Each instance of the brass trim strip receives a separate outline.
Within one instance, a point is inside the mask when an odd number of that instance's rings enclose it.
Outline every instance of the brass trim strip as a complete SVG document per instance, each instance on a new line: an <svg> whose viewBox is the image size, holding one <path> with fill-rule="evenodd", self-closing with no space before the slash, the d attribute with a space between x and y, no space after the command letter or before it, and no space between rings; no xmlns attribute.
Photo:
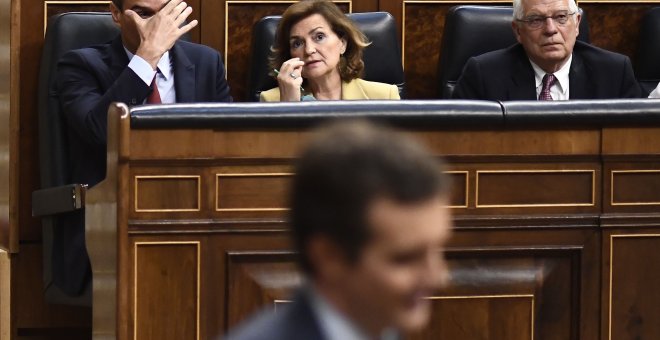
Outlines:
<svg viewBox="0 0 660 340"><path fill-rule="evenodd" d="M612 340L612 310L613 282L613 270L614 244L614 238L651 238L660 237L660 234L610 234L610 245L609 268L609 285L608 308L608 340Z"/></svg>
<svg viewBox="0 0 660 340"><path fill-rule="evenodd" d="M402 7L401 48L401 58L402 66L405 71L405 42L406 6L408 4L453 4L457 5L464 4L490 4L492 3L497 4L506 3L510 5L511 1L505 0L499 0L477 1L459 0L455 1L447 0L432 0L428 1L412 0L402 0ZM439 54L438 58L442 57Z"/></svg>
<svg viewBox="0 0 660 340"><path fill-rule="evenodd" d="M620 203L614 202L614 174L617 173L660 173L660 170L610 170L610 206L639 206L656 205L660 205L660 202L622 202Z"/></svg>
<svg viewBox="0 0 660 340"><path fill-rule="evenodd" d="M567 207L590 206L595 206L596 192L596 170L576 169L563 169L559 170L476 170L475 203L476 208L509 208L532 207ZM503 204L481 205L479 203L479 175L482 173L528 173L532 174L537 173L591 173L592 181L591 180L592 192L591 203L568 203L546 204Z"/></svg>
<svg viewBox="0 0 660 340"><path fill-rule="evenodd" d="M11 260L8 252L4 250L0 249L0 273L3 273L0 276L0 340L10 340L11 330L11 289L12 274L11 267Z"/></svg>
<svg viewBox="0 0 660 340"><path fill-rule="evenodd" d="M142 213L143 212L197 212L201 211L201 175L134 175L134 211ZM170 178L178 178L197 179L197 208L193 209L138 209L138 179L168 179Z"/></svg>
<svg viewBox="0 0 660 340"><path fill-rule="evenodd" d="M47 7L52 4L55 5L64 5L68 4L75 5L91 5L104 4L109 5L112 1L98 1L100 0L86 1L74 0L70 1L62 0L45 0L43 7L43 25L44 35L45 37L47 26L47 18L48 20L47 12L48 14Z"/></svg>
<svg viewBox="0 0 660 340"><path fill-rule="evenodd" d="M230 69L229 68L228 63L228 37L229 39L228 30L228 18L229 6L232 5L257 4L292 4L297 2L300 0L274 0L270 1L260 0L248 0L244 1L236 0L226 0L225 3L224 39L224 49L223 53L224 57L224 65L226 70ZM349 4L349 13L352 13L352 0L333 0L334 3L343 4Z"/></svg>
<svg viewBox="0 0 660 340"><path fill-rule="evenodd" d="M266 208L220 208L219 195L219 178L222 177L290 177L294 175L293 173L282 172L284 173L216 173L215 182L215 211L224 212L255 212L278 211L288 211L289 208L274 207Z"/></svg>
<svg viewBox="0 0 660 340"><path fill-rule="evenodd" d="M461 296L433 296L425 298L431 300L447 300L470 299L482 299L505 298L529 298L531 303L530 309L531 307L530 323L531 321L530 330L531 330L530 339L532 340L534 339L535 309L535 296L532 294L505 294L501 295L483 295Z"/></svg>
<svg viewBox="0 0 660 340"><path fill-rule="evenodd" d="M173 241L151 242L143 241L143 242L134 242L134 275L133 298L133 325L134 335L133 339L137 340L137 293L138 271L137 265L138 255L138 246L143 245L151 246L154 245L196 245L197 253L197 275L196 308L196 339L199 340L200 336L200 308L201 266L201 245L200 241Z"/></svg>
<svg viewBox="0 0 660 340"><path fill-rule="evenodd" d="M464 205L449 205L448 208L468 208L469 204L469 171L444 171L445 174L464 174L465 176L465 200Z"/></svg>

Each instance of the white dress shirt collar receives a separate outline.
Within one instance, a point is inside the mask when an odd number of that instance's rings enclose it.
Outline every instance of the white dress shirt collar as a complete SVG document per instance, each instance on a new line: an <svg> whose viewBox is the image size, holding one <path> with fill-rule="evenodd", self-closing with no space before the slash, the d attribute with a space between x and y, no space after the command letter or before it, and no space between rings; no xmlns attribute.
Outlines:
<svg viewBox="0 0 660 340"><path fill-rule="evenodd" d="M351 320L339 311L317 291L310 284L306 290L310 303L311 308L317 320L322 333L326 340L366 340L370 339L362 329ZM387 329L380 337L381 340L391 340L398 339L397 332L391 329Z"/></svg>
<svg viewBox="0 0 660 340"><path fill-rule="evenodd" d="M569 79L569 73L572 60L572 53L565 64L557 71L553 73L556 79L555 84L551 88L551 94L554 100L568 100L570 92L569 91L570 86ZM536 96L538 97L542 89L542 80L546 73L545 71L530 59L530 62L534 71L535 75Z"/></svg>

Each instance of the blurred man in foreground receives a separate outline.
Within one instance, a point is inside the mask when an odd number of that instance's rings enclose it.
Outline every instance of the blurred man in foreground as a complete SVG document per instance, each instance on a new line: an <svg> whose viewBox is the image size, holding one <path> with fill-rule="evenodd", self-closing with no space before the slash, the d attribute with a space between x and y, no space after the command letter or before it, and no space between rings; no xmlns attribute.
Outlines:
<svg viewBox="0 0 660 340"><path fill-rule="evenodd" d="M447 278L447 268L442 251L451 231L451 221L448 206L448 183L441 171L441 164L416 142L390 130L363 122L336 124L320 132L311 142L298 162L292 190L291 207L292 236L299 254L300 264L308 280L289 305L276 313L266 312L249 321L227 337L236 340L261 339L323 339L332 340L369 339L396 339L404 333L419 330L425 326L430 316L430 300L425 298L435 292Z"/></svg>

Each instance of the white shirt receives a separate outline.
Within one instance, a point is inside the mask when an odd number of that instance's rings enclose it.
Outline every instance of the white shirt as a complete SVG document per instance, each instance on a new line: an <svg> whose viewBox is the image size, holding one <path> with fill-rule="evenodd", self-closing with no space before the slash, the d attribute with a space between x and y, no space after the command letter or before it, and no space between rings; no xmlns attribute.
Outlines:
<svg viewBox="0 0 660 340"><path fill-rule="evenodd" d="M660 98L660 82L657 87L649 94L648 98Z"/></svg>
<svg viewBox="0 0 660 340"><path fill-rule="evenodd" d="M330 340L368 340L370 339L365 332L328 302L328 301L310 286L306 291L308 295L312 311L315 315L325 339ZM396 331L388 329L380 337L381 340L389 340L398 339Z"/></svg>
<svg viewBox="0 0 660 340"><path fill-rule="evenodd" d="M142 58L140 56L134 55L124 47L125 50L130 61L128 65L148 86L150 86L155 74L156 76L156 82L162 103L176 103L176 94L174 84L174 78L173 69L169 55L169 51L165 52L158 62L157 67L157 71L152 69L150 64L148 63Z"/></svg>
<svg viewBox="0 0 660 340"><path fill-rule="evenodd" d="M557 71L553 73L557 81L551 87L550 92L553 100L569 100L569 73L572 60L572 53L565 64ZM540 67L530 60L532 66L535 74L536 94L536 98L538 98L542 90L543 85L542 80L546 73Z"/></svg>

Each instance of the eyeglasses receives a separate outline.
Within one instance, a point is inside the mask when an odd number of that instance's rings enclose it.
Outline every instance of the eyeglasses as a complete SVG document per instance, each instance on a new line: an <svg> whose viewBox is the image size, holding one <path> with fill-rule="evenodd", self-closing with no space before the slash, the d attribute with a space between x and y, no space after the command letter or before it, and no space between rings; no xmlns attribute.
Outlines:
<svg viewBox="0 0 660 340"><path fill-rule="evenodd" d="M550 16L532 15L525 17L521 19L516 19L516 21L523 22L531 29L538 29L542 27L546 23L548 18L552 19L555 24L561 26L566 24L570 16L576 14L576 12L561 11Z"/></svg>

